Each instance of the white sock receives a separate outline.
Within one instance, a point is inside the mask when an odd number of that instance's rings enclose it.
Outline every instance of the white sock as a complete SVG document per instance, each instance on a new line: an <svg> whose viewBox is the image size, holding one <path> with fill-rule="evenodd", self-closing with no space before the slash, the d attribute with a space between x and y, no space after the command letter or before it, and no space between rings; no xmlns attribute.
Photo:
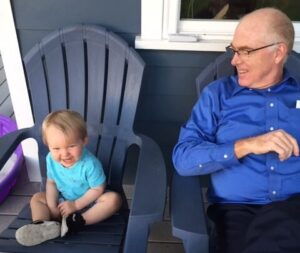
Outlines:
<svg viewBox="0 0 300 253"><path fill-rule="evenodd" d="M61 227L61 235L59 236L64 237L68 231L68 227L66 222L66 218L68 217L64 217L62 218Z"/></svg>

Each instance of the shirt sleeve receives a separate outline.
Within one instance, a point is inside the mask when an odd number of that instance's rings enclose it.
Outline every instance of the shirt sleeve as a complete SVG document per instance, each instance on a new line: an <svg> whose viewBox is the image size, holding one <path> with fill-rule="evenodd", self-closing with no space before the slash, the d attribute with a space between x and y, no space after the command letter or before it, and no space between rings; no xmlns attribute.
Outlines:
<svg viewBox="0 0 300 253"><path fill-rule="evenodd" d="M46 164L47 178L51 180L54 180L53 171L53 162L51 156L51 155L49 152L46 157Z"/></svg>
<svg viewBox="0 0 300 253"><path fill-rule="evenodd" d="M205 88L202 93L201 97L194 106L189 120L181 128L178 141L173 150L173 161L175 168L180 175L188 176L208 174L230 167L239 163L234 152L234 142L224 143L218 143L216 135L217 135L218 125L220 114L220 107L219 96L216 90L212 90Z"/></svg>
<svg viewBox="0 0 300 253"><path fill-rule="evenodd" d="M92 165L87 171L87 180L90 187L93 188L101 186L105 184L106 182L106 178L102 165L98 159L94 158L92 161Z"/></svg>

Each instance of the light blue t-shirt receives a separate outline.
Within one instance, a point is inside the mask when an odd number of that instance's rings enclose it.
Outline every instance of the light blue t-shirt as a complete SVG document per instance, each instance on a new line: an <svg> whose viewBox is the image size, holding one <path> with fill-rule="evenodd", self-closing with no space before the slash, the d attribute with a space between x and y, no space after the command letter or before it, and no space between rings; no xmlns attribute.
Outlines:
<svg viewBox="0 0 300 253"><path fill-rule="evenodd" d="M79 198L85 194L87 190L101 186L105 184L106 178L103 169L102 165L98 159L89 151L84 147L80 160L71 167L67 169L53 159L50 152L48 154L46 158L47 171L47 175L48 179L53 180L56 184L58 190L64 199L69 200L75 200Z"/></svg>

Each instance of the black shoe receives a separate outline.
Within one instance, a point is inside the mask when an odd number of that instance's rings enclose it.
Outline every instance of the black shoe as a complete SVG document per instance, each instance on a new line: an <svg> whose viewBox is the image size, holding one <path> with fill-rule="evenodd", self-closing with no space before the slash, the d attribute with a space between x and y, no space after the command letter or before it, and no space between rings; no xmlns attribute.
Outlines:
<svg viewBox="0 0 300 253"><path fill-rule="evenodd" d="M66 236L64 235L74 234L81 230L84 226L86 222L80 213L73 213L67 217L63 217L61 227L61 237Z"/></svg>

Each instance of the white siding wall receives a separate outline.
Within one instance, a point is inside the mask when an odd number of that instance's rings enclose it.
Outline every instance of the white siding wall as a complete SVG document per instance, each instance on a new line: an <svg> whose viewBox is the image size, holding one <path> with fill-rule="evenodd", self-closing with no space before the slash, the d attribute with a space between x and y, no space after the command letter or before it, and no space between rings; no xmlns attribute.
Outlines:
<svg viewBox="0 0 300 253"><path fill-rule="evenodd" d="M1 115L5 115L10 117L14 117L13 109L10 96L5 74L5 71L3 65L2 59L0 53L0 113Z"/></svg>

